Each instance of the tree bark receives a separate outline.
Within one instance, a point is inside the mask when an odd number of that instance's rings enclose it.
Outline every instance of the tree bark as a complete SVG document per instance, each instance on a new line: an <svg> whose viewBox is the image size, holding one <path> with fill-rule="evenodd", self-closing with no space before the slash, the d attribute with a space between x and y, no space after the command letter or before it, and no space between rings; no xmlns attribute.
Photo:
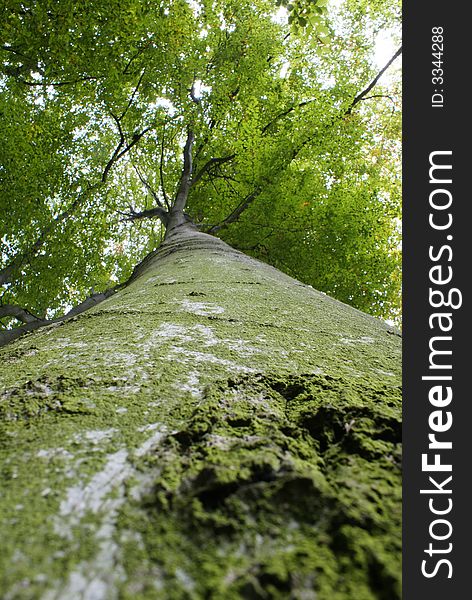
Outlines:
<svg viewBox="0 0 472 600"><path fill-rule="evenodd" d="M281 598L331 600L400 599L400 336L391 327L328 297L184 224L170 230L163 245L144 263L137 277L126 287L83 314L28 335L0 351L3 488L0 496L2 599L42 599L46 600Z"/></svg>

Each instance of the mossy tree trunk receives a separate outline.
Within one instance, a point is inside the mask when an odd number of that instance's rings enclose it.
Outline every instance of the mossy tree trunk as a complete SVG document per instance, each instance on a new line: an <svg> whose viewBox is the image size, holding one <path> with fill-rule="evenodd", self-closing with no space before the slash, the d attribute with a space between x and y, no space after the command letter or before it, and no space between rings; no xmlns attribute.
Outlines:
<svg viewBox="0 0 472 600"><path fill-rule="evenodd" d="M392 328L228 247L217 239L181 225L150 258L129 285L94 308L63 323L48 326L0 350L2 441L1 550L2 599L211 599L261 598L339 600L395 599L400 597L400 338Z"/></svg>

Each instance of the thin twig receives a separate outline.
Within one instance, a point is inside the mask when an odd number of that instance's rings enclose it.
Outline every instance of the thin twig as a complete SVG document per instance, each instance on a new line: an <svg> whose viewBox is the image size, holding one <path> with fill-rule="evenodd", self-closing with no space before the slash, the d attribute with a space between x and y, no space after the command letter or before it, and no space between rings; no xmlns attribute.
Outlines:
<svg viewBox="0 0 472 600"><path fill-rule="evenodd" d="M135 146L146 133L152 129L151 126L144 129L142 132L134 134L131 142L125 146L123 150L121 149L125 143L124 135L120 124L116 117L112 115L117 123L120 131L120 141L115 149L112 156L108 162L102 174L102 178L101 179L102 183L106 182L110 171L114 164L116 164L131 148Z"/></svg>
<svg viewBox="0 0 472 600"><path fill-rule="evenodd" d="M137 166L133 164L133 167L137 174L141 182L146 188L147 190L151 195L160 208L164 208L162 203L159 198L158 195L149 183L144 177L139 170Z"/></svg>
<svg viewBox="0 0 472 600"><path fill-rule="evenodd" d="M234 209L230 215L223 220L220 224L212 226L207 232L211 234L217 232L226 227L237 220L244 210L246 210L252 203L261 193L262 189L258 188L243 199L239 205Z"/></svg>
<svg viewBox="0 0 472 600"><path fill-rule="evenodd" d="M130 98L126 107L119 118L119 121L123 121L122 120L125 116L132 105L134 101L135 97L142 82L146 71L146 68L144 68L139 79L137 84Z"/></svg>
<svg viewBox="0 0 472 600"><path fill-rule="evenodd" d="M193 186L202 178L205 173L209 172L210 168L215 165L221 165L234 159L236 155L233 152L233 154L225 157L213 158L207 161L207 162L195 175L192 179L191 184Z"/></svg>
<svg viewBox="0 0 472 600"><path fill-rule="evenodd" d="M402 51L402 47L400 47L382 69L378 73L367 87L355 97L347 111L346 114L350 114L355 105L359 103L372 89L376 85L380 78L383 74L396 59L401 55Z"/></svg>
<svg viewBox="0 0 472 600"><path fill-rule="evenodd" d="M153 44L153 40L150 40L145 46L137 51L130 59L125 67L123 71L123 74L128 74L128 70L133 61L137 58Z"/></svg>
<svg viewBox="0 0 472 600"><path fill-rule="evenodd" d="M261 129L261 134L263 134L274 124L280 119L289 114L298 108L301 108L307 105L316 101L318 99L312 99L300 103L294 106L293 106L277 115L277 116L264 126L262 130Z"/></svg>

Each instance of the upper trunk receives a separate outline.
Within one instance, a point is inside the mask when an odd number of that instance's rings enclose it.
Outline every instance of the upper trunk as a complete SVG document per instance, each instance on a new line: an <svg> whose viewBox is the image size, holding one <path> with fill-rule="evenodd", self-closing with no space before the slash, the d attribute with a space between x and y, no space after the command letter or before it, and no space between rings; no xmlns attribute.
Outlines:
<svg viewBox="0 0 472 600"><path fill-rule="evenodd" d="M164 245L144 262L131 283L98 306L62 324L47 327L0 350L4 370L0 409L7 442L1 447L5 486L0 500L4 599L215 598L395 599L399 597L400 515L400 338L384 324L234 250L217 239L185 226L170 229Z"/></svg>
<svg viewBox="0 0 472 600"><path fill-rule="evenodd" d="M166 241L172 236L179 232L182 236L186 232L194 231L198 230L189 217L182 211L174 211L169 212L168 220L166 224L165 239Z"/></svg>

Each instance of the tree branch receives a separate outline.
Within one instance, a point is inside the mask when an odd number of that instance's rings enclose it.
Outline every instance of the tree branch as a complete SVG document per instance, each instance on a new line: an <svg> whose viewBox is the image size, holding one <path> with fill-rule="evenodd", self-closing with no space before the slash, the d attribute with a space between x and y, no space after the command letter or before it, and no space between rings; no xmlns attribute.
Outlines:
<svg viewBox="0 0 472 600"><path fill-rule="evenodd" d="M142 132L134 134L132 141L122 150L125 140L121 125L116 116L112 115L118 126L120 136L120 140L111 158L107 164L101 176L100 182L92 185L76 198L69 208L60 214L47 225L32 245L24 252L16 256L10 263L0 270L0 286L10 282L15 272L19 270L23 264L35 256L38 251L44 244L48 235L53 229L53 228L66 219L83 203L88 196L88 194L107 181L109 173L114 164L118 162L130 149L136 145L139 141L152 127L145 128Z"/></svg>
<svg viewBox="0 0 472 600"><path fill-rule="evenodd" d="M374 78L368 86L355 97L350 106L347 110L345 114L350 114L355 105L359 103L372 89L376 85L380 78L383 74L397 58L401 55L402 51L402 47L400 47L393 56L379 72Z"/></svg>
<svg viewBox="0 0 472 600"><path fill-rule="evenodd" d="M397 107L396 103L393 97L387 94L373 94L368 96L364 96L361 100L361 101L365 101L370 99L381 98L385 98L389 100L392 104L392 114L394 113Z"/></svg>
<svg viewBox="0 0 472 600"><path fill-rule="evenodd" d="M108 174L114 163L116 162L118 154L125 143L124 133L122 129L120 119L112 111L110 113L116 124L118 128L120 140L105 168L102 174L101 180L103 183L107 181Z"/></svg>
<svg viewBox="0 0 472 600"><path fill-rule="evenodd" d="M170 210L170 204L166 193L164 180L163 165L164 160L165 140L165 126L163 129L161 144L160 161L159 168L160 182L164 200L167 210Z"/></svg>
<svg viewBox="0 0 472 600"><path fill-rule="evenodd" d="M401 46L400 48L374 78L366 88L355 97L351 104L345 112L332 118L330 122L322 128L325 129L332 126L338 119L342 118L351 113L354 106L364 99L367 99L367 95L377 83L382 75L402 52ZM258 197L263 188L258 188L250 194L238 205L234 211L219 224L211 227L206 231L211 234L215 233L226 227L230 224L238 220L243 211L247 209L254 200ZM300 108L312 102L316 101L316 98L311 100L305 101L284 111L278 115L262 129L261 133L264 133L278 120L289 114L297 108ZM319 131L313 136L311 136L292 152L291 160L294 160L304 146L318 136Z"/></svg>
<svg viewBox="0 0 472 600"><path fill-rule="evenodd" d="M125 108L118 118L111 110L110 113L116 124L119 130L120 140L111 158L103 171L101 181L105 182L108 176L109 172L113 165L137 143L146 132L150 130L150 127L140 133L136 133L133 135L132 142L125 147L123 151L120 150L125 144L125 137L121 123L123 119L132 105L144 77L147 68L144 68L138 81Z"/></svg>
<svg viewBox="0 0 472 600"><path fill-rule="evenodd" d="M44 244L49 233L60 223L68 218L87 198L90 193L100 186L100 182L90 186L74 200L70 207L61 213L56 217L45 227L41 233L28 249L18 255L7 265L0 271L0 286L12 281L14 273L20 269L22 265L31 260L41 248Z"/></svg>
<svg viewBox="0 0 472 600"><path fill-rule="evenodd" d="M316 101L318 99L312 99L300 103L294 106L293 106L277 115L277 116L264 126L262 130L261 129L261 134L265 134L268 129L280 119L289 114L298 108L301 108L307 105Z"/></svg>
<svg viewBox="0 0 472 600"><path fill-rule="evenodd" d="M43 245L47 236L56 225L69 217L72 213L86 198L88 193L97 188L99 184L94 184L88 188L84 193L79 195L69 208L56 217L41 233L28 250L17 256L7 265L0 272L0 285L10 282L14 273L22 266L29 257L34 257L38 251ZM119 118L114 113L110 113L118 128L120 139L110 159L104 169L100 181L102 184L106 182L110 171L115 164L132 148L136 145L145 134L153 128L151 126L144 129L142 132L134 134L130 143L126 145L125 136L121 124L121 120L129 109L140 85L144 75L144 70L125 110Z"/></svg>
<svg viewBox="0 0 472 600"><path fill-rule="evenodd" d="M128 74L128 70L134 60L137 58L153 44L153 40L151 40L147 43L134 54L129 60L123 71L123 74Z"/></svg>
<svg viewBox="0 0 472 600"><path fill-rule="evenodd" d="M182 173L172 212L183 212L185 207L188 195L191 185L191 179L193 166L192 161L192 147L195 139L193 131L189 128L186 143L184 149L184 164Z"/></svg>
<svg viewBox="0 0 472 600"><path fill-rule="evenodd" d="M133 164L133 167L139 178L141 182L146 188L153 198L158 206L162 208L164 208L162 203L159 198L157 193L154 190L149 183L144 177L139 170L137 166Z"/></svg>
<svg viewBox="0 0 472 600"><path fill-rule="evenodd" d="M212 234L217 232L225 228L230 224L236 221L242 213L243 211L247 209L254 200L259 196L262 191L261 187L257 189L243 199L243 200L230 215L223 220L220 224L212 226L211 228L207 230L207 233Z"/></svg>
<svg viewBox="0 0 472 600"><path fill-rule="evenodd" d="M59 324L91 308L104 300L126 285L131 279L124 284L119 284L101 293L93 294L61 317L50 320L43 320L35 318L27 322L22 326L0 332L0 347L5 345L27 333L49 325Z"/></svg>
<svg viewBox="0 0 472 600"><path fill-rule="evenodd" d="M44 244L48 235L53 229L53 228L66 219L86 200L88 194L107 181L109 173L114 164L118 162L129 150L137 144L140 140L152 127L145 128L142 132L134 134L131 142L122 149L125 144L125 137L119 120L113 113L112 116L117 124L120 136L120 140L112 156L105 167L99 183L94 184L88 187L84 192L80 194L67 210L64 211L55 218L46 226L38 237L26 251L16 256L10 263L0 270L0 286L10 282L15 272L19 270L24 263L34 257L39 250Z"/></svg>
<svg viewBox="0 0 472 600"><path fill-rule="evenodd" d="M195 153L195 159L197 159L200 154L200 153L208 142L211 136L213 129L220 123L212 118L211 118L209 123L208 132L204 139L202 139L200 143L197 147Z"/></svg>
<svg viewBox="0 0 472 600"><path fill-rule="evenodd" d="M116 158L116 162L122 158L131 148L135 146L146 133L152 129L152 126L148 126L150 127L145 128L142 132L133 134L132 141L118 154Z"/></svg>
<svg viewBox="0 0 472 600"><path fill-rule="evenodd" d="M34 62L31 58L24 54L23 54L17 50L15 50L13 46L11 46L3 44L0 48L0 49L14 54L21 57L25 58L30 62Z"/></svg>
<svg viewBox="0 0 472 600"><path fill-rule="evenodd" d="M139 141L152 127L145 128L142 132L134 134L131 142L125 146L125 149L121 150L125 144L125 137L121 125L120 118L116 117L113 113L110 113L119 128L120 140L105 168L102 174L101 181L102 183L106 182L109 173L114 164L118 162L132 147L136 145Z"/></svg>
<svg viewBox="0 0 472 600"><path fill-rule="evenodd" d="M48 86L59 87L69 85L73 85L77 83L88 81L96 81L103 78L103 76L83 76L85 77L78 78L74 80L53 82L35 81L29 81L16 76L16 80L20 83L33 87L34 86Z"/></svg>
<svg viewBox="0 0 472 600"><path fill-rule="evenodd" d="M20 69L17 73L11 72L7 72L7 74L14 76L17 81L28 86L41 86L48 85L56 87L75 84L80 82L96 80L105 78L102 76L85 76L69 81L60 81L56 82L50 81L45 82L43 81L29 81L20 77L19 77L22 67ZM39 73L44 77L45 73L37 63L37 62L28 56L14 49L12 46L2 45L0 49L12 53L21 58L26 60L29 65L28 69L33 70L33 65L35 71Z"/></svg>
<svg viewBox="0 0 472 600"><path fill-rule="evenodd" d="M118 120L121 122L132 105L139 88L143 80L146 70L146 68L144 68L139 79L137 84L130 98L126 107L122 113Z"/></svg>
<svg viewBox="0 0 472 600"><path fill-rule="evenodd" d="M126 282L118 284L102 292L91 295L78 305L72 308L69 312L62 316L51 320L37 320L26 323L22 326L0 332L0 347L5 345L27 333L45 326L59 324L84 312L93 307L114 294L118 291L126 287L140 275L157 252L155 251L147 255L134 269L131 275Z"/></svg>
<svg viewBox="0 0 472 600"><path fill-rule="evenodd" d="M402 52L402 47L400 47L393 56L378 73L366 88L359 93L345 111L332 117L330 121L321 128L325 130L335 124L339 120L351 114L354 107L363 100L367 99L367 95L375 86L383 74ZM311 136L301 143L300 146L293 151L291 159L294 160L306 144L310 143L315 138L321 134L318 130L315 135Z"/></svg>
<svg viewBox="0 0 472 600"><path fill-rule="evenodd" d="M195 76L194 79L192 83L192 85L189 91L190 95L192 101L197 104L201 104L201 98L198 98L195 93Z"/></svg>
<svg viewBox="0 0 472 600"><path fill-rule="evenodd" d="M129 212L126 213L121 211L117 212L124 217L121 221L127 221L131 222L137 220L148 218L158 217L165 226L167 225L169 217L167 211L163 208L159 206L154 208L137 212L134 208L130 206L129 208Z"/></svg>
<svg viewBox="0 0 472 600"><path fill-rule="evenodd" d="M16 305L6 304L0 306L0 318L8 316L14 317L24 323L43 322L43 320L35 316L25 309Z"/></svg>
<svg viewBox="0 0 472 600"><path fill-rule="evenodd" d="M224 157L212 158L196 173L191 182L191 186L195 185L202 177L206 173L208 172L213 165L220 165L229 162L235 158L236 154L232 153L234 154Z"/></svg>

